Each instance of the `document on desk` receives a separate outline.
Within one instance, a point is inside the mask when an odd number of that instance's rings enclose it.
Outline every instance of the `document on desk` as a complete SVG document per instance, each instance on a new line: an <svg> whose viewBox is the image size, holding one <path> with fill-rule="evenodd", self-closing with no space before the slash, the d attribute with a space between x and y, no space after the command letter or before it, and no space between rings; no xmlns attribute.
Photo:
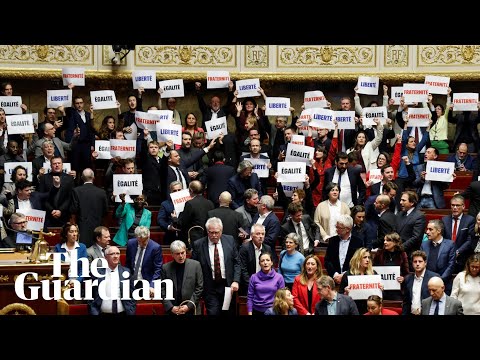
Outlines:
<svg viewBox="0 0 480 360"><path fill-rule="evenodd" d="M222 310L229 310L230 305L232 297L231 287L225 287L225 292L223 306L222 305Z"/></svg>

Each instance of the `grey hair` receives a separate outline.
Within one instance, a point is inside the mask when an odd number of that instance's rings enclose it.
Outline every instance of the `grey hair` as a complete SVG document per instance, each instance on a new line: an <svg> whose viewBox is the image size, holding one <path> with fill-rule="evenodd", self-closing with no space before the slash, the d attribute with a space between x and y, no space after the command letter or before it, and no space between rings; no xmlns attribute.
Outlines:
<svg viewBox="0 0 480 360"><path fill-rule="evenodd" d="M251 226L251 234L253 234L254 233L256 228L258 228L264 231L265 231L265 226L261 224L256 223Z"/></svg>
<svg viewBox="0 0 480 360"><path fill-rule="evenodd" d="M172 191L173 187L179 185L182 187L183 190L183 186L182 182L181 182L177 180L173 181L172 181L169 186L170 191Z"/></svg>
<svg viewBox="0 0 480 360"><path fill-rule="evenodd" d="M222 231L223 229L223 224L221 219L217 217L212 217L208 219L205 224L205 227L208 231L209 226L213 225L217 225L221 227Z"/></svg>
<svg viewBox="0 0 480 360"><path fill-rule="evenodd" d="M342 214L344 215L340 215L337 219L337 223L339 223L348 228L352 229L353 225L353 220L351 216L346 214Z"/></svg>
<svg viewBox="0 0 480 360"><path fill-rule="evenodd" d="M150 236L150 229L145 226L139 226L135 229L134 233L137 238L149 238Z"/></svg>
<svg viewBox="0 0 480 360"><path fill-rule="evenodd" d="M184 242L180 240L174 240L170 245L170 249L171 253L178 252L182 252L180 251L186 250L186 246Z"/></svg>
<svg viewBox="0 0 480 360"><path fill-rule="evenodd" d="M272 210L274 209L274 204L275 202L273 198L269 195L264 195L260 198L260 202L265 205L267 209L271 211Z"/></svg>
<svg viewBox="0 0 480 360"><path fill-rule="evenodd" d="M290 239L294 241L295 245L299 245L299 240L300 238L296 233L292 232L288 234L285 239Z"/></svg>
<svg viewBox="0 0 480 360"><path fill-rule="evenodd" d="M247 168L252 168L253 170L253 165L250 161L246 160L244 160L240 162L237 168L237 173L241 173L242 172Z"/></svg>

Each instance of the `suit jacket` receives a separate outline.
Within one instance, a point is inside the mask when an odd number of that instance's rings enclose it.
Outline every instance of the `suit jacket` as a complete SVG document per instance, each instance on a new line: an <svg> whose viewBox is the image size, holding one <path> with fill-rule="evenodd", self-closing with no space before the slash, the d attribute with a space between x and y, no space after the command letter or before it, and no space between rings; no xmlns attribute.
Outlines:
<svg viewBox="0 0 480 360"><path fill-rule="evenodd" d="M203 291L203 276L201 266L198 261L186 258L185 263L184 274L183 276L181 294L181 299L175 299L176 303L180 303L186 300L192 301L196 306L196 311L195 315L201 315L201 308L199 305L199 301ZM162 265L161 279L171 279L173 282L173 293L175 298L177 291L177 281L175 261L171 261ZM163 299L163 304L166 312L170 312L173 307L175 306L172 300ZM185 304L192 310L194 309L193 305L190 302Z"/></svg>
<svg viewBox="0 0 480 360"><path fill-rule="evenodd" d="M396 217L396 230L402 239L405 252L409 255L414 251L419 249L422 242L425 229L426 225L426 219L424 214L415 208L407 217L405 211L401 211L397 213Z"/></svg>
<svg viewBox="0 0 480 360"><path fill-rule="evenodd" d="M469 153L463 163L464 167L469 171L473 171L477 167L476 160L477 159L473 158ZM456 164L457 162L456 155L455 153L448 156L449 157L445 160L448 162L452 162Z"/></svg>
<svg viewBox="0 0 480 360"><path fill-rule="evenodd" d="M384 236L389 233L396 231L396 215L389 210L387 210L378 218L377 229L377 241L373 243L373 248L383 248Z"/></svg>
<svg viewBox="0 0 480 360"><path fill-rule="evenodd" d="M352 235L350 241L343 267L340 266L339 253L340 237L337 235L330 238L325 255L324 262L327 272L329 276L333 277L336 272L340 274L350 269L349 263L353 255L357 249L363 246L362 240Z"/></svg>
<svg viewBox="0 0 480 360"><path fill-rule="evenodd" d="M103 253L96 244L94 244L87 248L87 256L90 263L92 263L93 260L101 258L105 258ZM97 267L101 265L98 262Z"/></svg>
<svg viewBox="0 0 480 360"><path fill-rule="evenodd" d="M121 290L120 298L126 314L129 315L135 315L136 309L136 300L133 299L132 295L134 288L132 279L129 278L130 274L126 277L124 276L124 272L130 273L130 270L118 263L117 270L119 272L120 282L121 282L127 279L130 283L130 293L125 295L124 291L126 288L120 283L120 292ZM99 294L98 288L99 288L101 282L105 280L106 268L99 268L98 270L99 274L104 276L98 278L99 286L95 286L93 289L93 295L92 293L93 300L88 301L88 310L90 315L99 315L101 312L101 306L103 301ZM130 298L128 299L123 299L123 297Z"/></svg>
<svg viewBox="0 0 480 360"><path fill-rule="evenodd" d="M437 209L445 208L444 190L447 189L450 183L438 181L431 181L431 186L434 203ZM422 189L425 182L421 177L421 172L426 170L426 163L415 166L416 178L412 185L417 188L417 193L420 199Z"/></svg>
<svg viewBox="0 0 480 360"><path fill-rule="evenodd" d="M298 315L306 315L307 313L314 314L315 312L316 304L321 300L321 296L315 283L312 288L312 297L311 308L308 308L308 288L306 284L304 285L301 284L300 279L301 275L297 275L294 280L292 289L292 293L294 300L294 306L298 313Z"/></svg>
<svg viewBox="0 0 480 360"><path fill-rule="evenodd" d="M480 211L480 181L474 181L471 182L464 192L460 194L466 199L470 199L470 204L468 210L468 215L469 215L475 218L476 216ZM475 172L473 178L473 179L477 179L477 177L475 177ZM480 160L479 163L480 165Z"/></svg>
<svg viewBox="0 0 480 360"><path fill-rule="evenodd" d="M248 188L252 188L258 190L258 196L260 199L263 194L258 176L256 173L252 173L248 179L244 180L240 178L239 174L234 175L228 180L227 185L227 190L232 196L232 201L231 208L236 209L244 204L244 193Z"/></svg>
<svg viewBox="0 0 480 360"><path fill-rule="evenodd" d="M430 241L422 242L421 246L421 250L425 251L427 255L427 267L433 265L433 263L436 263L436 270L440 275L445 285L445 291L449 294L451 290L453 280L452 275L454 271L455 265L455 245L452 240L446 239L444 238L440 245L440 250L439 248L437 259L433 259L429 258L431 247L432 245Z"/></svg>
<svg viewBox="0 0 480 360"><path fill-rule="evenodd" d="M222 234L220 241L222 245L224 257L224 263L227 286L231 286L232 282L240 283L241 273L240 263L236 244L233 238L228 235ZM203 237L193 243L192 259L199 261L202 268L204 283L204 296L210 290L214 288L213 270L213 266L210 260L208 248L208 237Z"/></svg>
<svg viewBox="0 0 480 360"><path fill-rule="evenodd" d="M203 95L200 91L196 91L197 98L199 107L202 114L202 126L205 131L206 129L205 122L210 121L212 117L212 113L210 105L207 105L203 97ZM233 98L233 91L228 91L227 100L226 104L220 108L217 114L217 119L224 116L228 117L229 113L229 109Z"/></svg>
<svg viewBox="0 0 480 360"><path fill-rule="evenodd" d="M281 230L280 222L276 214L272 211L265 219L262 225L265 227L265 234L264 243L270 246L271 250L275 250L277 239L280 234ZM255 224L258 220L259 216L258 212L253 219L252 224ZM273 251L273 259L275 263L278 259L275 251ZM250 235L251 228L245 229Z"/></svg>
<svg viewBox="0 0 480 360"><path fill-rule="evenodd" d="M366 187L364 182L360 175L361 169L354 167L347 167L346 171L350 182L352 201L354 205L364 204L366 193ZM324 172L324 182L323 199L326 200L328 199L328 194L326 190L326 186L332 181L337 167L333 166ZM358 197L356 196L358 191Z"/></svg>
<svg viewBox="0 0 480 360"><path fill-rule="evenodd" d="M127 244L128 236L128 231L133 224L135 220L135 210L132 204L126 203L123 205L120 204L117 208L115 213L115 217L119 219L120 223L119 228L113 239L115 243L121 246L125 246ZM151 224L151 211L145 208L144 207L142 215L140 219L139 226L145 226L150 228Z"/></svg>
<svg viewBox="0 0 480 360"><path fill-rule="evenodd" d="M308 239L308 251L305 251L304 248L297 249L304 255L312 254L314 250L314 240L321 240L320 231L318 226L312 219L309 215L302 215L301 221L305 229ZM297 230L291 218L286 223L281 226L281 237L284 238L290 233L297 233ZM281 248L284 248L283 244Z"/></svg>
<svg viewBox="0 0 480 360"><path fill-rule="evenodd" d="M206 234L205 224L208 218L208 212L214 209L214 205L211 201L204 198L203 195L198 195L185 203L184 211L180 214L177 220L178 227L182 229L182 238L189 248L192 244L188 244L188 230L194 226L200 226L204 229L196 228L190 232L190 241L192 242L205 236Z"/></svg>
<svg viewBox="0 0 480 360"><path fill-rule="evenodd" d="M95 142L95 135L96 131L93 127L93 123L90 112L85 111L85 115L86 121L84 122L81 117L77 110L71 107L65 108L67 120L67 129L65 133L65 142L71 142L74 132L75 128L78 126L80 130L80 134L77 140L80 143L86 143L90 145L90 146L94 146Z"/></svg>
<svg viewBox="0 0 480 360"><path fill-rule="evenodd" d="M48 198L49 194L47 193L32 192L30 195L30 199L29 199L32 209L40 210L44 210L44 209L43 205L47 198ZM4 208L3 215L8 218L12 214L17 211L18 207L18 198L19 197L15 196L10 200L8 202L8 207Z"/></svg>
<svg viewBox="0 0 480 360"><path fill-rule="evenodd" d="M455 243L455 249L459 254L456 258L457 265L461 265L456 268L463 272L463 267L469 255L471 255L471 249L472 243L470 234L474 231L475 222L475 218L469 215L463 214L461 218L459 223L457 223L457 234ZM444 225L444 231L443 236L448 239L452 239L452 222L453 220L452 215L442 217L442 221Z"/></svg>
<svg viewBox="0 0 480 360"><path fill-rule="evenodd" d="M143 278L149 282L151 287L155 287L153 281L157 279L161 279L161 272L163 260L162 251L162 247L150 238L144 251L142 264L140 270ZM128 240L126 254L126 265L133 274L135 267L135 260L138 244L137 238Z"/></svg>
<svg viewBox="0 0 480 360"><path fill-rule="evenodd" d="M232 166L226 165L222 163L215 163L214 165L209 167L204 171L201 181L207 188L207 198L213 202L218 207L218 200L219 196L223 191L227 191L227 186L228 180L236 174L235 170Z"/></svg>
<svg viewBox="0 0 480 360"><path fill-rule="evenodd" d="M161 203L157 218L157 224L160 226L161 230L165 232L164 244L171 244L175 240L181 238L180 231L172 231L168 230L168 226L171 225L176 226L173 223L173 219L171 215L174 210L174 206L172 200L168 199Z"/></svg>
<svg viewBox="0 0 480 360"><path fill-rule="evenodd" d="M70 217L71 198L74 187L74 179L73 177L62 172L61 176L61 185L58 189L53 186L53 177L52 173L45 174L40 178L38 192L49 192L49 197L45 204L46 216L49 220L51 211L56 209L61 211L62 213L60 220L62 222L66 222Z"/></svg>
<svg viewBox="0 0 480 360"><path fill-rule="evenodd" d="M454 117L452 110L448 114L448 122L456 124L455 129L454 142L453 140L454 147L452 148L456 149L457 145L464 139L460 139L460 135L464 132L464 127L471 134L474 144L478 144L480 140L479 134L477 126L480 121L480 117L477 112L477 117L474 119L471 111L465 111L462 113L457 113Z"/></svg>
<svg viewBox="0 0 480 360"><path fill-rule="evenodd" d="M350 296L337 293L336 306L336 315L359 315L357 307L354 301ZM315 315L328 315L327 304L327 300L323 299L315 305Z"/></svg>
<svg viewBox="0 0 480 360"><path fill-rule="evenodd" d="M64 142L56 136L51 139L53 141L54 145L59 151L61 157L65 160L65 150L73 150L76 144L77 138L72 138L71 143ZM47 139L43 137L39 139L38 135L34 134L32 143L27 150L27 155L34 151L35 158L39 157L43 157L42 145Z"/></svg>
<svg viewBox="0 0 480 360"><path fill-rule="evenodd" d="M245 222L242 215L238 212L227 207L220 207L208 211L208 218L217 217L221 219L223 224L223 233L228 235L232 235L239 247L242 243L238 238L239 229L241 226L244 230L248 228L250 224Z"/></svg>
<svg viewBox="0 0 480 360"><path fill-rule="evenodd" d="M95 243L93 232L96 227L102 225L102 221L108 211L108 202L105 190L98 187L89 182L73 189L72 197L71 212L77 214L77 222L79 226L80 234L79 240L88 247Z"/></svg>
<svg viewBox="0 0 480 360"><path fill-rule="evenodd" d="M458 300L446 295L444 314L445 315L464 315L461 301ZM432 305L433 300L431 296L427 298L422 300L422 306L421 315L429 315L430 309Z"/></svg>
<svg viewBox="0 0 480 360"><path fill-rule="evenodd" d="M248 287L251 275L257 272L256 267L257 261L255 257L255 251L253 241L249 241L241 245L239 252L239 258L241 269L241 284L242 289L246 291ZM272 253L271 247L266 244L262 244L261 253L267 252Z"/></svg>
<svg viewBox="0 0 480 360"><path fill-rule="evenodd" d="M406 276L403 285L403 295L404 297L402 307L402 315L411 315L411 306L413 295L413 286L415 278L415 273L411 273ZM425 268L425 271L421 287L421 300L425 299L430 296L428 289L428 281L433 277L440 277L440 275Z"/></svg>
<svg viewBox="0 0 480 360"><path fill-rule="evenodd" d="M142 165L142 177L144 190L151 191L155 191L162 192L161 179L163 174L161 171L161 163L160 165L161 160L157 161L154 156L149 154L145 154L145 159Z"/></svg>

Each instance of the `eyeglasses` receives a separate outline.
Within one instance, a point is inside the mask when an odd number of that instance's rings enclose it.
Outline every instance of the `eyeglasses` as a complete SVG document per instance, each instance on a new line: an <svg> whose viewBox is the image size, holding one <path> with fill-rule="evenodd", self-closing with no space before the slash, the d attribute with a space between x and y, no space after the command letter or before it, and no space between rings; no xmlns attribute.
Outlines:
<svg viewBox="0 0 480 360"><path fill-rule="evenodd" d="M462 204L451 204L451 207L461 207L465 205Z"/></svg>
<svg viewBox="0 0 480 360"><path fill-rule="evenodd" d="M116 252L112 253L106 254L104 255L118 256L120 255L120 252Z"/></svg>
<svg viewBox="0 0 480 360"><path fill-rule="evenodd" d="M24 224L28 222L27 220L19 222L15 222L12 224L21 225L19 224Z"/></svg>

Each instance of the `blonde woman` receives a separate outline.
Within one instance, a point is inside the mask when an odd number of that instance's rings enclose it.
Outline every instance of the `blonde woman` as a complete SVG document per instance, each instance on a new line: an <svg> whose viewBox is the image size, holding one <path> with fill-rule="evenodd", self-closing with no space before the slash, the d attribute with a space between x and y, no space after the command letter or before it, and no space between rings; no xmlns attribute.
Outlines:
<svg viewBox="0 0 480 360"><path fill-rule="evenodd" d="M273 307L269 308L263 315L298 315L297 311L294 307L294 298L292 294L289 289L285 287L277 290L274 300Z"/></svg>
<svg viewBox="0 0 480 360"><path fill-rule="evenodd" d="M474 254L469 257L465 266L465 270L457 274L453 282L453 286L451 294L451 297L461 301L465 315L480 315L480 254Z"/></svg>

